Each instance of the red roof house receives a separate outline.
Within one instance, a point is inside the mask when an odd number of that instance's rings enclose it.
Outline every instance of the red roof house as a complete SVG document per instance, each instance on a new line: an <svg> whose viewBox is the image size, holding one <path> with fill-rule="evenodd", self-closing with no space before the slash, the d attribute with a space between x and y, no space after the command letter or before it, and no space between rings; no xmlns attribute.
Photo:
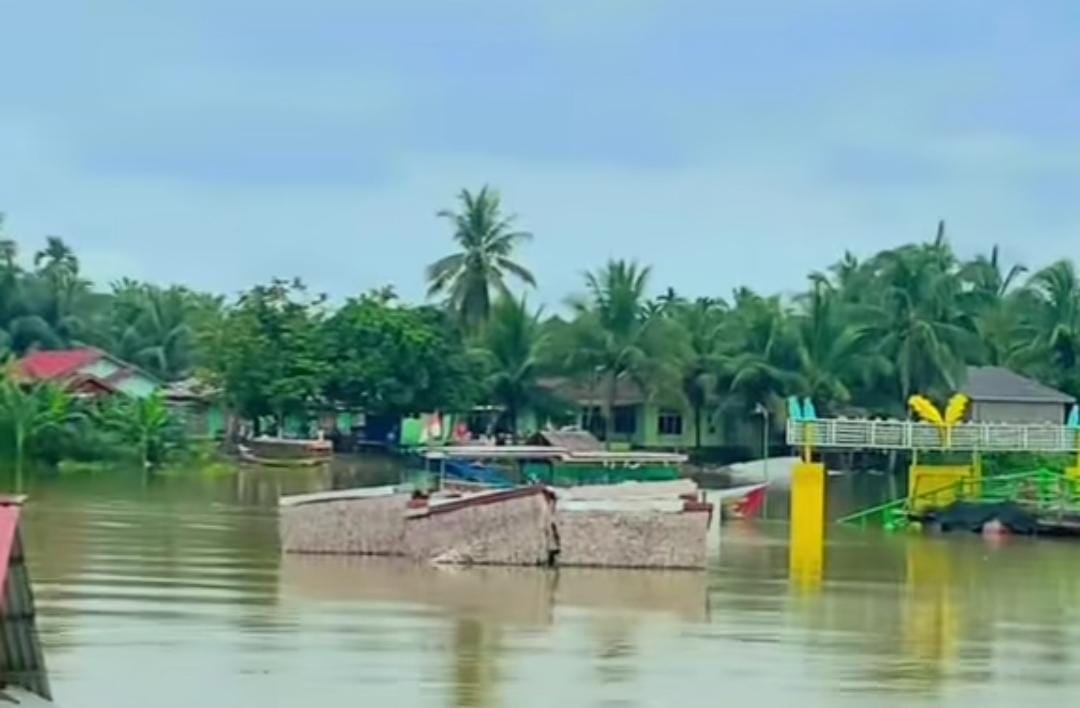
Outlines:
<svg viewBox="0 0 1080 708"><path fill-rule="evenodd" d="M30 380L55 382L62 385L71 392L89 396L107 395L119 392L136 397L147 397L160 388L161 384L156 378L136 367L95 348L87 347L78 349L32 352L16 363L17 371Z"/></svg>

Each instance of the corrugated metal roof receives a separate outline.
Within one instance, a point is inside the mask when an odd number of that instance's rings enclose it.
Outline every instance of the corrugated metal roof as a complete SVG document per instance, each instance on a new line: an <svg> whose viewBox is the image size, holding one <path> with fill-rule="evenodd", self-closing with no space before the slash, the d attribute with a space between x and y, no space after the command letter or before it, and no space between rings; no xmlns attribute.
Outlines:
<svg viewBox="0 0 1080 708"><path fill-rule="evenodd" d="M78 369L99 359L104 354L100 351L92 348L75 349L54 351L42 351L31 353L19 361L19 367L26 376L36 379L52 380L65 377L75 373Z"/></svg>
<svg viewBox="0 0 1080 708"><path fill-rule="evenodd" d="M1 558L4 569L3 602L0 606L0 684L19 686L46 699L51 698L46 671L36 628L36 617L28 570L26 566L18 526L21 511L18 499L2 499L0 503L0 552L7 552Z"/></svg>
<svg viewBox="0 0 1080 708"><path fill-rule="evenodd" d="M967 371L967 383L961 390L975 402L984 401L1066 404L1076 402L1075 398L1067 394L1049 387L1002 367L969 367Z"/></svg>

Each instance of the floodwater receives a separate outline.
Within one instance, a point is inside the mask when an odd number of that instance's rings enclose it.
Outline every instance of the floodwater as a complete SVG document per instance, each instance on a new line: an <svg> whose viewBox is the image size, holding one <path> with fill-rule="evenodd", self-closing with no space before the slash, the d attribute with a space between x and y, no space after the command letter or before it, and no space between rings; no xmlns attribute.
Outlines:
<svg viewBox="0 0 1080 708"><path fill-rule="evenodd" d="M1080 543L1016 540L991 544L977 537L926 538L832 529L822 557L797 558L793 573L784 524L725 525L708 573L432 568L391 561L278 555L274 502L278 494L349 484L352 473L246 469L233 475L150 478L122 473L39 478L31 484L26 532L41 632L55 699L66 708L394 706L398 708L508 706L572 708L578 706L971 706L1064 705L1080 693Z"/></svg>

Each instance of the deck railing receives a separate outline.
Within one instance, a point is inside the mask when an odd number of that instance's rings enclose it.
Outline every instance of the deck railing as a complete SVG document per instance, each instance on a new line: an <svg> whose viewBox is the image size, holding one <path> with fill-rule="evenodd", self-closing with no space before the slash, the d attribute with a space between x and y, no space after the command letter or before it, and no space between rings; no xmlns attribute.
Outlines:
<svg viewBox="0 0 1080 708"><path fill-rule="evenodd" d="M948 434L932 424L900 421L853 419L823 419L810 422L789 421L787 427L787 443L800 448L808 443L815 448L866 449L873 450L946 450L996 452L1020 451L1041 452L1076 452L1080 441L1080 431L1063 426L1040 424L1015 424L969 423L955 425Z"/></svg>

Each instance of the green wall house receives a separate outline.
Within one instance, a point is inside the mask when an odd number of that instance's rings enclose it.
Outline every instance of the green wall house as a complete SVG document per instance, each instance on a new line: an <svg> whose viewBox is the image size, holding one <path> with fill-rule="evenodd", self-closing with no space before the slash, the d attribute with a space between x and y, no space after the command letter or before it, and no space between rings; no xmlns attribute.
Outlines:
<svg viewBox="0 0 1080 708"><path fill-rule="evenodd" d="M648 397L634 381L621 378L617 383L613 414L613 434L611 443L616 446L642 449L687 450L695 447L698 439L695 432L693 411L682 402L666 402ZM564 379L550 379L544 383L557 395L573 405L576 425L602 439L607 434L604 414L605 400L601 387L583 385ZM710 414L703 414L700 442L702 448L718 447L731 443Z"/></svg>

